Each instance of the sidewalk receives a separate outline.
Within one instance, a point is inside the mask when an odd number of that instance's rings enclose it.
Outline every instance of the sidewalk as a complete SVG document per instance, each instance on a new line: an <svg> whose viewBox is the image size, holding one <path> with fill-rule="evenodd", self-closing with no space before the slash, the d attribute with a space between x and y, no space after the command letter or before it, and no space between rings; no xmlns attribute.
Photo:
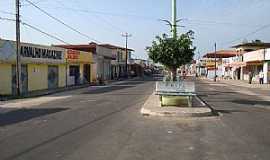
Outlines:
<svg viewBox="0 0 270 160"><path fill-rule="evenodd" d="M270 84L259 84L254 82L251 84L250 85L247 81L239 80L229 80L217 79L217 82L227 84L233 86L245 87L250 88L255 88L267 90L270 90ZM205 80L212 81L214 80L210 79L204 77L200 77L200 79Z"/></svg>
<svg viewBox="0 0 270 160"><path fill-rule="evenodd" d="M228 84L242 87L255 88L266 89L270 89L270 84L262 84L254 83L250 84L246 81L238 80L219 80L219 82Z"/></svg>

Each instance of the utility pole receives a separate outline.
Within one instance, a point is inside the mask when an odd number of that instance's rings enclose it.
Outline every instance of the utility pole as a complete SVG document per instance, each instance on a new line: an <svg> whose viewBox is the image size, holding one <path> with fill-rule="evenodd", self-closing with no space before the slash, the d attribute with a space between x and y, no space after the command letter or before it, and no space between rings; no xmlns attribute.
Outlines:
<svg viewBox="0 0 270 160"><path fill-rule="evenodd" d="M176 0L172 0L172 32L173 38L176 38L177 36L177 4Z"/></svg>
<svg viewBox="0 0 270 160"><path fill-rule="evenodd" d="M16 30L16 85L17 95L20 96L21 94L22 87L21 84L21 63L20 48L21 44L20 46L20 0L16 0Z"/></svg>
<svg viewBox="0 0 270 160"><path fill-rule="evenodd" d="M125 37L126 42L126 46L125 50L126 54L125 67L125 75L127 79L128 77L128 38L132 36L133 35L129 34L126 32L126 33L121 35L124 37Z"/></svg>
<svg viewBox="0 0 270 160"><path fill-rule="evenodd" d="M216 83L217 79L217 45L215 42L215 75L214 80Z"/></svg>

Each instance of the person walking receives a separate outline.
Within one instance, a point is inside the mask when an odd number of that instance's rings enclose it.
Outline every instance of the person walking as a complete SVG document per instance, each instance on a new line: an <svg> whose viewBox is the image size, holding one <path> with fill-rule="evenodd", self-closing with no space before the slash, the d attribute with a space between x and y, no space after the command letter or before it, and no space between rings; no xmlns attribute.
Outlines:
<svg viewBox="0 0 270 160"><path fill-rule="evenodd" d="M251 70L248 74L249 80L249 84L253 83L252 82L252 73Z"/></svg>
<svg viewBox="0 0 270 160"><path fill-rule="evenodd" d="M259 80L260 84L264 84L264 74L262 70L261 70L259 74Z"/></svg>

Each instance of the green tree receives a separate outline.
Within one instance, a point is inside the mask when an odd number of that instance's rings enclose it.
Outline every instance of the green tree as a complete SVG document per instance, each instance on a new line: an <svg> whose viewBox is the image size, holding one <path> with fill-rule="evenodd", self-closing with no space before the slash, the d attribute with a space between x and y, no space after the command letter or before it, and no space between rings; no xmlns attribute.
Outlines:
<svg viewBox="0 0 270 160"><path fill-rule="evenodd" d="M169 38L168 35L164 34L163 33L162 37L158 36L155 38L157 39L152 42L152 47L147 47L146 49L149 55L149 58L153 60L156 63L160 63L162 64L171 71L173 80L177 79L176 78L177 67L178 68L183 65L190 63L193 59L194 55L194 51L197 49L193 45L194 36L193 38L194 33L192 30L188 32L179 36L175 38Z"/></svg>

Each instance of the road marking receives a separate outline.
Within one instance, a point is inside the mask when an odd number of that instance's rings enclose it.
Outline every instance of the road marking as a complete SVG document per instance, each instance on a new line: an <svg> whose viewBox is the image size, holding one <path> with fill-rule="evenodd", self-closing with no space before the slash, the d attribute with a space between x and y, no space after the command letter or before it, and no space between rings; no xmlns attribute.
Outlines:
<svg viewBox="0 0 270 160"><path fill-rule="evenodd" d="M96 100L82 100L84 101L80 101L80 103L93 102L98 101Z"/></svg>

